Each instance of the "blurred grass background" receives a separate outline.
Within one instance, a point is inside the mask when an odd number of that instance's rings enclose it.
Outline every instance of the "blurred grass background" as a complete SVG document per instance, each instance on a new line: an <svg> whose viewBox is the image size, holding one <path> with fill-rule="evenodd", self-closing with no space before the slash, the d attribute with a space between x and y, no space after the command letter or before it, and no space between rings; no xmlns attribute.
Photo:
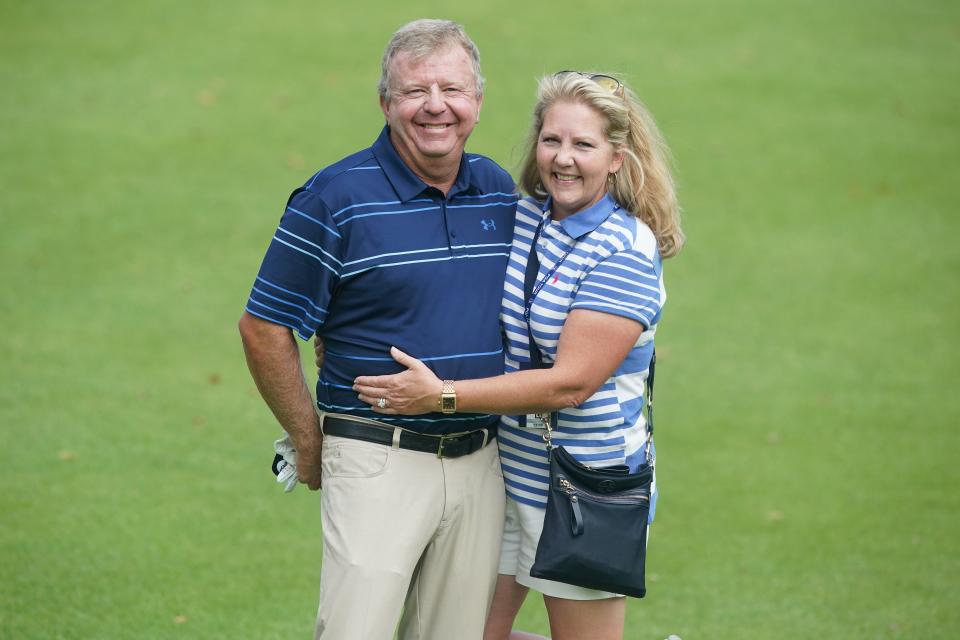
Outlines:
<svg viewBox="0 0 960 640"><path fill-rule="evenodd" d="M278 430L248 377L235 324L287 194L317 169L371 143L383 123L374 91L382 49L395 27L420 16L448 17L462 22L480 47L488 83L483 118L467 147L515 168L538 75L568 68L611 70L634 87L657 117L674 152L689 245L667 268L669 301L658 341L661 367L657 414L661 501L650 547L648 598L630 601L626 638L950 638L960 636L958 515L960 258L955 184L960 166L960 6L952 2L800 1L521 3L210 1L0 1L0 320L0 638L309 638L316 604L320 554L318 499L302 488L285 497L268 475L269 447ZM541 602L530 597L517 626L547 633Z"/></svg>

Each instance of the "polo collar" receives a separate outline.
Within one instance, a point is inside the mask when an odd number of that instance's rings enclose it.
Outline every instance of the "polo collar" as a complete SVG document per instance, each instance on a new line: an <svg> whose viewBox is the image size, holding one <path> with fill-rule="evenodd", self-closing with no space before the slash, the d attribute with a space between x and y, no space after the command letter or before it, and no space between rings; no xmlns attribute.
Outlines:
<svg viewBox="0 0 960 640"><path fill-rule="evenodd" d="M601 200L589 207L563 219L558 222L565 232L574 239L579 239L583 236L593 231L609 218L614 212L620 209L620 205L607 193ZM550 210L552 203L552 198L548 198L544 204L544 211Z"/></svg>
<svg viewBox="0 0 960 640"><path fill-rule="evenodd" d="M385 126L372 146L373 153L398 196L401 202L406 202L421 194L426 190L431 188L407 166L397 152L389 136L389 126ZM461 157L457 177L448 194L448 198L460 193L471 191L479 192L479 187L474 183L465 152Z"/></svg>

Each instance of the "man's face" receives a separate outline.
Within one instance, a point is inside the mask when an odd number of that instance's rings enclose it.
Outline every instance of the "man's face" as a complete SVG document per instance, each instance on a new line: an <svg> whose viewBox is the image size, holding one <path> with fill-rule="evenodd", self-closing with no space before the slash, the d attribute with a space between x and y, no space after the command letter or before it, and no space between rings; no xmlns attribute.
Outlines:
<svg viewBox="0 0 960 640"><path fill-rule="evenodd" d="M412 60L408 53L400 52L391 63L389 100L381 99L381 106L391 130L391 138L402 159L422 178L458 168L466 141L478 120L482 101L477 95L476 80L469 55L459 45L452 45L433 52L421 60Z"/></svg>

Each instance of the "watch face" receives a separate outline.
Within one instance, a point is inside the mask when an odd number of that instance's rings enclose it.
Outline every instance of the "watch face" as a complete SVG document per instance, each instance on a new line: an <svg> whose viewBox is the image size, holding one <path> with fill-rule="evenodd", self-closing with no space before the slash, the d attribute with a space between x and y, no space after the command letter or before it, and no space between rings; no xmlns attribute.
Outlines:
<svg viewBox="0 0 960 640"><path fill-rule="evenodd" d="M443 395L441 402L441 411L447 413L447 412L451 413L455 412L456 408L456 395Z"/></svg>

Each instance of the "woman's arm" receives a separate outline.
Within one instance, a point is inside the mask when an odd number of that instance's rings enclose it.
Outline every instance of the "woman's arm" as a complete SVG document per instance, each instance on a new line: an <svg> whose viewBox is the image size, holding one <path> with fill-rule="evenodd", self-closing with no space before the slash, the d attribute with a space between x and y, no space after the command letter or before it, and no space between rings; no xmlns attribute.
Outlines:
<svg viewBox="0 0 960 640"><path fill-rule="evenodd" d="M613 373L626 357L643 331L643 325L629 318L585 309L576 309L570 313L561 331L555 364L552 368L521 371L489 378L455 381L458 412L514 415L548 411L577 406L586 401ZM442 382L421 362L395 349L392 353L397 361L408 367L407 371L389 376L363 376L356 379L354 387L362 401L372 405L377 413L410 415L437 411ZM381 409L375 405L381 397L387 401L387 408Z"/></svg>

